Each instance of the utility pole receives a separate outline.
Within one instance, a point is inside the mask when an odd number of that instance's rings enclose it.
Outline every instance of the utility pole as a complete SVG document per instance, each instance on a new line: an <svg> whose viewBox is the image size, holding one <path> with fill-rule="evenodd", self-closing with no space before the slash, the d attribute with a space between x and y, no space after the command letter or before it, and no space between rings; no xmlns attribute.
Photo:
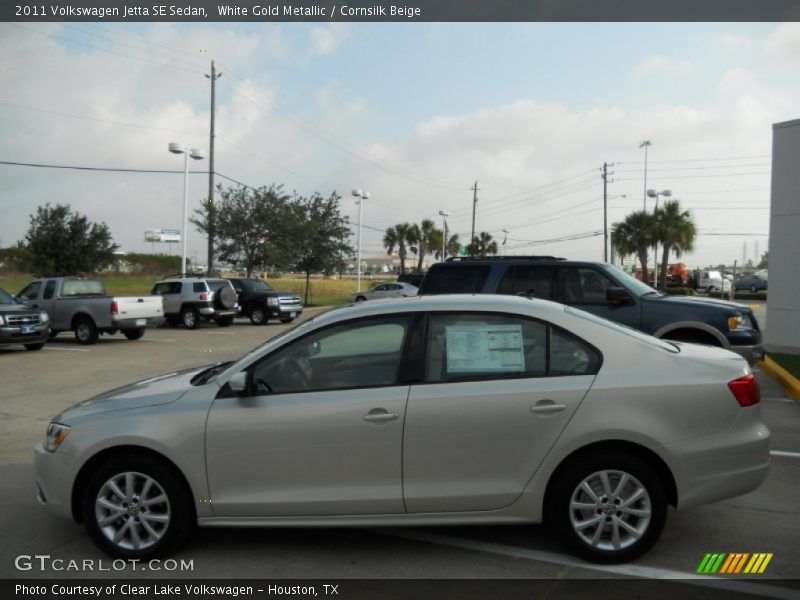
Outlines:
<svg viewBox="0 0 800 600"><path fill-rule="evenodd" d="M473 187L473 201L472 222L471 235L469 245L471 258L474 254L475 223L476 213L476 209L477 201L478 181L476 180Z"/></svg>
<svg viewBox="0 0 800 600"><path fill-rule="evenodd" d="M643 210L646 211L647 195L647 179L648 157L648 149L653 143L649 140L645 140L640 143L639 148L644 148L645 152L644 167L644 178L643 201Z"/></svg>
<svg viewBox="0 0 800 600"><path fill-rule="evenodd" d="M214 61L212 59L211 64L211 74L205 74L206 78L210 79L211 87L210 114L209 168L208 202L207 213L208 224L207 271L208 275L212 277L213 267L214 239L215 233L214 227L215 223L214 190L214 152L215 130L215 81L222 76L222 73L216 74Z"/></svg>
<svg viewBox="0 0 800 600"><path fill-rule="evenodd" d="M608 165L605 161L603 164L603 198L604 232L604 262L608 264L608 233L607 210L607 193L608 173L607 171Z"/></svg>

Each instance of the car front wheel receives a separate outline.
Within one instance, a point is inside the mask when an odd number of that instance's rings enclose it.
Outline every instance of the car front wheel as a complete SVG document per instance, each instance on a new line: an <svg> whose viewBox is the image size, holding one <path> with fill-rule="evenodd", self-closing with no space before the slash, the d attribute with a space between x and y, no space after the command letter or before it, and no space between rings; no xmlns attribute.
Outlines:
<svg viewBox="0 0 800 600"><path fill-rule="evenodd" d="M610 451L570 463L557 475L551 495L549 508L553 526L574 553L587 560L600 563L619 563L632 560L648 551L660 536L666 521L666 497L662 483L651 467L635 456Z"/></svg>
<svg viewBox="0 0 800 600"><path fill-rule="evenodd" d="M94 473L86 489L83 504L83 514L85 526L90 537L99 548L111 556L125 558L145 558L162 554L177 547L188 535L194 523L194 515L187 490L177 474L159 461L148 456L120 455L107 461Z"/></svg>
<svg viewBox="0 0 800 600"><path fill-rule="evenodd" d="M255 307L251 311L249 317L251 324L258 326L266 324L268 320L265 309Z"/></svg>

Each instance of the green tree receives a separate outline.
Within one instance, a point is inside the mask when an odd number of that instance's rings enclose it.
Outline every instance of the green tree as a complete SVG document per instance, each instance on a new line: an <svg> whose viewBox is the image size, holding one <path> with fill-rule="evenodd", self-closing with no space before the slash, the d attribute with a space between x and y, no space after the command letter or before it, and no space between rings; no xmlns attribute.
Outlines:
<svg viewBox="0 0 800 600"><path fill-rule="evenodd" d="M648 260L648 251L654 244L656 239L656 220L654 215L645 211L637 211L628 215L623 222L612 224L611 243L617 254L621 257L633 255L637 257L642 267L642 276L645 283L649 281Z"/></svg>
<svg viewBox="0 0 800 600"><path fill-rule="evenodd" d="M280 187L275 184L257 189L241 187L219 188L221 199L212 206L207 199L202 202L202 208L195 211L196 217L190 220L200 232L209 235L209 211L213 211L213 227L216 240L216 251L219 259L244 269L248 278L256 270L268 264L283 265L291 261L293 241L291 231L297 217L289 203L289 197Z"/></svg>
<svg viewBox="0 0 800 600"><path fill-rule="evenodd" d="M351 235L349 227L345 227L345 223L340 214L340 197L334 192L327 199L316 193L309 198L298 197L292 204L295 222L290 226L293 230L293 266L306 274L305 304L310 303L310 277L312 273L322 273L329 274L342 269L346 258L353 254L352 249L347 241Z"/></svg>
<svg viewBox="0 0 800 600"><path fill-rule="evenodd" d="M417 237L416 241L418 249L418 255L417 272L421 271L426 254L431 253L441 252L441 241L442 233L435 227L435 223L430 219L423 219L417 228Z"/></svg>
<svg viewBox="0 0 800 600"><path fill-rule="evenodd" d="M89 221L87 217L71 210L70 206L58 204L52 206L48 204L38 207L36 213L30 217L30 224L25 240L26 258L33 274L37 276L63 276L93 273L113 263L115 251L120 247L113 242L109 227L104 223L94 223Z"/></svg>
<svg viewBox="0 0 800 600"><path fill-rule="evenodd" d="M769 251L767 251L762 254L761 259L756 268L761 269L768 269L768 265Z"/></svg>
<svg viewBox="0 0 800 600"><path fill-rule="evenodd" d="M682 209L678 199L666 201L655 213L655 233L657 240L662 246L662 259L660 269L659 284L662 290L666 289L666 277L670 252L674 252L678 260L684 252L693 252L697 231L690 212Z"/></svg>
<svg viewBox="0 0 800 600"><path fill-rule="evenodd" d="M400 274L405 274L405 263L408 247L412 244L415 237L413 226L406 222L387 228L382 243L391 257L396 247L400 261Z"/></svg>
<svg viewBox="0 0 800 600"><path fill-rule="evenodd" d="M489 255L496 255L498 252L498 246L492 235L487 232L483 231L474 237L472 243L468 246L467 251L470 256L475 256L475 255L483 257Z"/></svg>

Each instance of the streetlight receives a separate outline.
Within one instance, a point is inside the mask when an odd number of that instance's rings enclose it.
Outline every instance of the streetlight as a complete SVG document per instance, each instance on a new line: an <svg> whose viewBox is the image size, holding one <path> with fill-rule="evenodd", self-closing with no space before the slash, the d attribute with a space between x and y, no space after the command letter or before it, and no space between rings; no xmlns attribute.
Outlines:
<svg viewBox="0 0 800 600"><path fill-rule="evenodd" d="M361 241L362 219L362 211L363 201L369 198L370 196L369 192L362 191L361 189L352 189L352 195L359 198L356 202L359 207L357 242L357 292L361 292Z"/></svg>
<svg viewBox="0 0 800 600"><path fill-rule="evenodd" d="M179 143L173 142L169 144L169 151L174 154L185 154L184 175L184 191L182 229L182 262L181 273L186 273L187 249L187 226L188 198L188 158L199 160L205 158L205 153L201 150L192 148L190 149Z"/></svg>
<svg viewBox="0 0 800 600"><path fill-rule="evenodd" d="M643 195L644 209L646 212L647 188L647 176L648 154L648 147L652 145L651 140L643 140L639 145L639 149L644 148L645 152L644 171L644 185L643 187L644 191Z"/></svg>
<svg viewBox="0 0 800 600"><path fill-rule="evenodd" d="M660 191L661 192L651 189L647 191L647 196L655 199L654 215L658 208L658 200L660 196L669 197L671 196L671 190L668 189ZM657 240L654 246L654 287L657 288L658 280L658 256L657 258L658 247Z"/></svg>
<svg viewBox="0 0 800 600"><path fill-rule="evenodd" d="M444 261L446 257L447 231L447 227L446 218L450 216L449 211L439 210L438 213L442 218L443 223L443 227L442 234L443 232L442 251L442 261Z"/></svg>

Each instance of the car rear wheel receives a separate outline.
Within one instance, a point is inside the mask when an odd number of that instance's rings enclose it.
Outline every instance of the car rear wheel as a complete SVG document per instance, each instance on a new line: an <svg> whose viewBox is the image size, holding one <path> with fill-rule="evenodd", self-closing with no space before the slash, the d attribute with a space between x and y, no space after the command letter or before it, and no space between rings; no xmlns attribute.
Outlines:
<svg viewBox="0 0 800 600"><path fill-rule="evenodd" d="M82 345L90 345L95 343L98 339L99 335L99 331L92 319L87 317L82 317L75 322L74 329L74 334L78 343Z"/></svg>
<svg viewBox="0 0 800 600"><path fill-rule="evenodd" d="M29 351L36 351L40 350L44 347L45 343L30 343L24 345L25 349Z"/></svg>
<svg viewBox="0 0 800 600"><path fill-rule="evenodd" d="M266 324L268 320L265 309L260 308L256 307L251 310L249 318L252 324L258 326Z"/></svg>
<svg viewBox="0 0 800 600"><path fill-rule="evenodd" d="M290 323L295 319L291 318L282 318L281 317L280 322L286 324Z"/></svg>
<svg viewBox="0 0 800 600"><path fill-rule="evenodd" d="M82 505L85 527L90 537L99 548L111 556L125 558L145 558L162 554L178 546L189 534L195 521L189 494L179 476L171 469L156 459L147 456L121 455L109 460L98 468L87 485Z"/></svg>
<svg viewBox="0 0 800 600"><path fill-rule="evenodd" d="M366 297L362 296L358 296L355 298L355 302L361 302L366 301Z"/></svg>
<svg viewBox="0 0 800 600"><path fill-rule="evenodd" d="M592 456L585 456L562 469L554 482L549 506L552 523L559 535L575 554L589 561L603 563L618 563L632 560L648 551L660 536L666 521L666 497L663 485L651 467L635 456L616 452L610 452Z"/></svg>
<svg viewBox="0 0 800 600"><path fill-rule="evenodd" d="M181 315L181 322L185 328L190 329L196 329L199 325L199 315L197 311L194 307L187 307L182 310Z"/></svg>
<svg viewBox="0 0 800 600"><path fill-rule="evenodd" d="M145 332L145 328L137 328L135 329L126 329L122 331L125 337L129 340L138 340L142 338Z"/></svg>

